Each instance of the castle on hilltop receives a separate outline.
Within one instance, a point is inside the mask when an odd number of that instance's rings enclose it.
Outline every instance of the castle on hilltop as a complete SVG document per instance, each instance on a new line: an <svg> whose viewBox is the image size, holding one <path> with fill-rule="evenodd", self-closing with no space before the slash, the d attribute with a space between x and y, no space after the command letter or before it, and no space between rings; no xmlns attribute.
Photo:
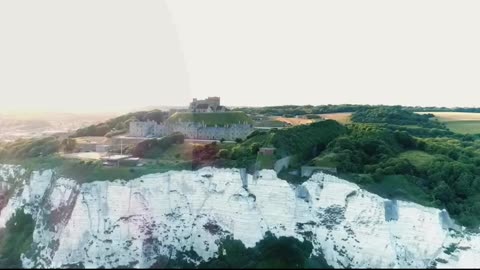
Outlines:
<svg viewBox="0 0 480 270"><path fill-rule="evenodd" d="M208 97L207 99L201 100L197 100L195 97L193 100L190 104L189 109L190 112L204 113L211 112L222 112L227 111L225 107L220 105L220 97Z"/></svg>
<svg viewBox="0 0 480 270"><path fill-rule="evenodd" d="M177 112L171 116L163 123L158 123L154 121L131 121L129 125L129 137L159 137L166 136L175 132L179 132L185 135L186 138L194 139L217 140L225 139L226 140L245 139L254 130L251 119L245 113L236 111L230 111L220 104L220 97L210 97L204 100L200 100L194 99L190 104L188 112Z"/></svg>

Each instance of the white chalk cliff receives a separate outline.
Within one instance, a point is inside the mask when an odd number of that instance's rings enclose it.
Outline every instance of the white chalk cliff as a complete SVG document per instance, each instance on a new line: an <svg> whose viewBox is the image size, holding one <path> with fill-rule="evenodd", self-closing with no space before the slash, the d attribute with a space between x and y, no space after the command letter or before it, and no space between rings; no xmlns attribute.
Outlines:
<svg viewBox="0 0 480 270"><path fill-rule="evenodd" d="M278 236L289 236L312 242L315 254L322 253L332 267L398 267L417 268L480 267L480 235L466 233L452 222L445 211L402 201L392 201L360 189L357 185L330 175L316 174L302 185L294 186L278 178L274 171L261 171L256 179L236 169L203 168L197 171L176 171L147 175L131 181L101 181L79 184L74 180L56 177L53 171L34 172L30 177L20 167L0 165L1 191L13 190L11 197L1 201L0 224L1 229L15 211L22 208L33 216L36 222L32 250L22 256L23 267L57 267L79 265L90 268L127 266L150 267L160 255L174 257L177 251L193 250L205 259L217 256L219 241L229 235L243 242L246 247L253 247L269 231ZM450 254L443 252L453 243L458 247Z"/></svg>

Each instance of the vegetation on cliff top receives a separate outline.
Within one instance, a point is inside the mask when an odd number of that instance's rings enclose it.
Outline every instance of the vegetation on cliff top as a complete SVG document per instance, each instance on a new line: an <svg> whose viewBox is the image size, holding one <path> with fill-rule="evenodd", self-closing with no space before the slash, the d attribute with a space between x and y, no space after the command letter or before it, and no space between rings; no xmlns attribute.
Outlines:
<svg viewBox="0 0 480 270"><path fill-rule="evenodd" d="M22 159L42 156L46 156L50 155L59 151L61 146L61 141L53 137L46 137L48 138L34 139L22 139L7 143L0 143L0 160L15 159Z"/></svg>
<svg viewBox="0 0 480 270"><path fill-rule="evenodd" d="M362 123L353 124L348 127L348 134L339 137L330 143L322 155L328 155L331 161L336 163L340 172L361 175L356 181L369 187L376 193L389 197L405 198L428 205L439 207L445 207L454 218L464 225L472 227L480 225L480 204L478 200L480 193L480 142L471 136L454 134L449 132L441 133L433 133L436 137L428 137L429 124L421 119L403 112L405 122L399 121L393 126L389 124L390 120L384 120L384 115L374 112L363 112L351 118L383 124ZM409 129L399 129L399 127L412 124L413 120L417 122L414 135ZM392 191L390 184L396 181L403 185L396 185L397 191ZM421 133L423 136L414 136Z"/></svg>
<svg viewBox="0 0 480 270"><path fill-rule="evenodd" d="M289 156L293 156L299 163L306 162L317 155L326 148L327 145L337 137L346 133L346 128L337 122L332 120L326 120L307 125L302 125L284 129L274 129L267 131L256 131L251 134L243 141L227 149L222 150L222 153L218 155L221 166L246 168L251 172L255 169L255 165L258 159L257 154L259 149L263 147L275 147L275 155L277 159Z"/></svg>
<svg viewBox="0 0 480 270"><path fill-rule="evenodd" d="M259 159L257 153L261 147L276 147L275 159L291 156L293 161L287 170L298 170L301 165L333 166L338 169L339 174L380 195L393 198L404 198L427 205L446 208L461 224L474 227L480 223L480 140L478 135L465 135L453 133L428 115L419 115L400 107L377 106L368 109L362 108L352 115L352 123L344 126L333 120L320 121L312 124L282 129L272 129L268 131L255 131L244 140L240 140L236 143L218 143L203 145L194 145L189 149L190 155L172 152L171 149L177 149L175 142L161 139L140 144L136 149L138 156L155 158L158 165L142 168L122 168L108 171L99 164L94 162L75 163L68 161L62 161L60 166L65 173L87 181L98 180L105 180L111 177L130 179L144 172L156 172L179 168L196 169L203 166L234 167L246 168L251 172L257 169L256 164L260 162L271 168L273 160ZM9 156L19 158L41 157L55 152L62 146L56 139L49 138L37 140L21 141L0 146L0 157Z"/></svg>
<svg viewBox="0 0 480 270"><path fill-rule="evenodd" d="M156 158L160 156L170 147L175 144L183 144L185 137L182 133L174 133L167 136L161 138L157 138L149 139L139 143L130 151L133 156L144 158Z"/></svg>

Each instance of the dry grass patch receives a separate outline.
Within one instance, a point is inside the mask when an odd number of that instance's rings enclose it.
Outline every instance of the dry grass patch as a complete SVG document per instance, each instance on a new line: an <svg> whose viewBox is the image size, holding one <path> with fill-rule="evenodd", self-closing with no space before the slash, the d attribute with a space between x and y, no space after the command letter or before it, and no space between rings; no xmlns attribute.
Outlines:
<svg viewBox="0 0 480 270"><path fill-rule="evenodd" d="M314 122L315 121L311 119L297 118L291 118L281 117L277 117L273 120L289 124L290 125L295 126L302 125L306 125L310 124Z"/></svg>
<svg viewBox="0 0 480 270"><path fill-rule="evenodd" d="M351 117L352 113L332 113L328 114L320 114L320 116L321 116L325 119L335 120L336 121L343 124L347 124L351 122Z"/></svg>

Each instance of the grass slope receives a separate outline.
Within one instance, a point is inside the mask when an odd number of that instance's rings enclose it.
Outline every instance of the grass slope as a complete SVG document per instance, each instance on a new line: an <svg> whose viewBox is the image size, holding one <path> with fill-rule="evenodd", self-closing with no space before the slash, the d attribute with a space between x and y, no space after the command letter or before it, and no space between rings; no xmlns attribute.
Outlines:
<svg viewBox="0 0 480 270"><path fill-rule="evenodd" d="M398 158L403 158L408 160L411 164L417 168L425 168L428 164L434 160L434 156L423 151L413 150L409 151L407 151L400 154Z"/></svg>
<svg viewBox="0 0 480 270"><path fill-rule="evenodd" d="M323 154L317 157L312 160L312 165L316 166L325 167L337 167L338 165L337 154L333 153L326 153L328 154Z"/></svg>
<svg viewBox="0 0 480 270"><path fill-rule="evenodd" d="M152 160L152 162L142 167L106 167L101 164L101 162L87 161L83 161L72 159L64 159L58 156L47 156L49 157L30 158L10 163L22 165L29 171L51 169L55 169L57 176L59 176L74 179L80 183L99 181L110 181L118 179L127 180L134 179L146 174L161 173L173 170L191 169L191 162L176 160Z"/></svg>
<svg viewBox="0 0 480 270"><path fill-rule="evenodd" d="M274 167L275 162L275 158L273 155L271 156L258 155L257 158L257 162L260 170L261 169L273 169Z"/></svg>
<svg viewBox="0 0 480 270"><path fill-rule="evenodd" d="M412 176L404 175L390 175L384 176L375 182L368 174L340 174L339 176L343 179L356 183L362 188L370 192L378 195L384 198L395 199L417 203L424 206L431 207L438 207L431 198L433 197L415 183L421 179Z"/></svg>
<svg viewBox="0 0 480 270"><path fill-rule="evenodd" d="M414 202L426 206L433 207L435 206L432 201L432 197L425 192L425 191L415 184L415 178L410 176L400 175L390 175L388 176L384 176L381 181L365 185L364 188L371 192L387 198L393 199L397 199Z"/></svg>

